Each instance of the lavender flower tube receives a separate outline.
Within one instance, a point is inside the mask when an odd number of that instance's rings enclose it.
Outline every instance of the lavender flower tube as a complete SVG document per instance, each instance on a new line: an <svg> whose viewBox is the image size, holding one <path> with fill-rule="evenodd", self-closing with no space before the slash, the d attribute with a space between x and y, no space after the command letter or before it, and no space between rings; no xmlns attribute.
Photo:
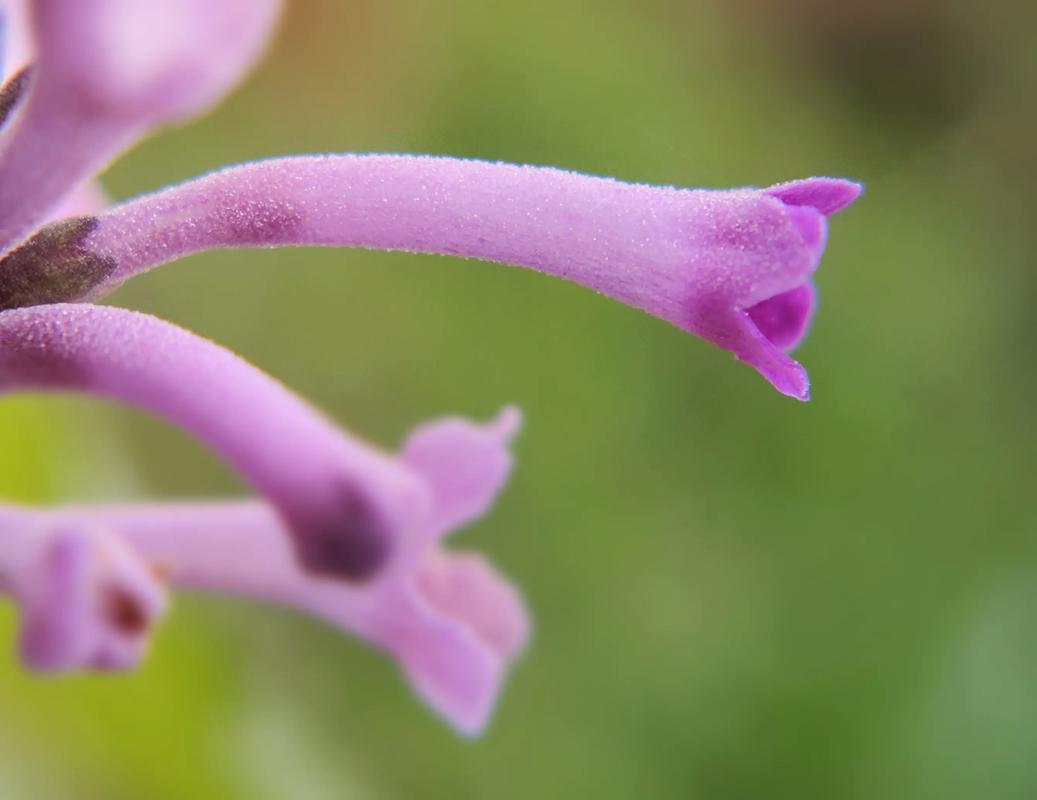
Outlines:
<svg viewBox="0 0 1037 800"><path fill-rule="evenodd" d="M474 735L484 728L509 668L529 639L529 621L521 596L481 555L445 551L435 540L419 541L374 580L360 585L318 579L298 567L290 552L290 537L278 515L262 502L178 504L40 510L0 505L0 590L12 596L22 609L21 653L27 665L37 670L126 669L135 666L145 654L152 630L166 608L166 588L233 594L299 608L394 655L420 697L464 734Z"/></svg>
<svg viewBox="0 0 1037 800"><path fill-rule="evenodd" d="M435 536L484 512L510 469L510 458L504 447L518 426L517 411L509 409L487 427L450 419L418 430L399 459L341 433L333 424L273 379L222 348L166 322L139 313L89 305L52 305L0 312L0 392L31 389L68 390L98 394L147 409L186 429L219 453L276 506L293 532L301 561L310 571L356 579L369 578L386 560L391 550L410 538Z"/></svg>
<svg viewBox="0 0 1037 800"><path fill-rule="evenodd" d="M523 266L570 280L646 311L730 351L757 369L781 392L805 400L809 395L806 371L784 352L802 338L814 304L810 280L826 244L827 216L854 201L861 187L846 180L815 178L761 190L706 191L623 183L554 169L435 157L345 155L278 159L231 168L125 204L99 216L47 228L0 264L0 307L99 297L133 275L188 254L212 248L296 245L337 245L458 255Z"/></svg>

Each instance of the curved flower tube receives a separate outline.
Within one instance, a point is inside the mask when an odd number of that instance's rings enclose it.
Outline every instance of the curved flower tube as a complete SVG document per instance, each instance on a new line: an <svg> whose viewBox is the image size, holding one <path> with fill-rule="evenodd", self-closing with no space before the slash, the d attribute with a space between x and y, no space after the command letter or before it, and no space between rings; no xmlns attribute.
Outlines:
<svg viewBox="0 0 1037 800"><path fill-rule="evenodd" d="M316 573L368 579L406 539L434 537L483 513L503 483L512 464L505 446L518 427L518 411L508 408L488 427L451 419L418 429L399 459L343 434L327 419L272 378L223 348L169 323L139 313L92 305L51 305L0 312L0 393L26 389L68 390L98 394L149 410L192 433L224 458L275 505L293 533L302 565Z"/></svg>
<svg viewBox="0 0 1037 800"><path fill-rule="evenodd" d="M342 155L277 159L234 167L122 205L97 217L53 224L0 263L0 307L96 298L138 273L188 254L211 248L298 245L337 245L459 255L527 267L570 280L644 310L728 350L757 369L782 393L807 400L808 382L804 369L784 353L805 331L814 302L810 281L826 243L827 216L855 200L860 185L844 180L816 178L761 190L706 191L632 184L547 168L421 156Z"/></svg>
<svg viewBox="0 0 1037 800"><path fill-rule="evenodd" d="M22 18L27 11L20 2L10 3L4 8L16 32L31 29L34 66L30 89L15 117L0 133L0 251L5 250L46 219L62 199L103 168L121 152L159 126L182 121L208 110L242 78L263 50L281 9L279 0L38 0L31 4L28 27Z"/></svg>
<svg viewBox="0 0 1037 800"><path fill-rule="evenodd" d="M528 617L520 594L479 555L447 552L436 541L414 542L414 551L364 586L321 580L300 569L291 557L288 533L276 512L261 502L238 502L38 510L0 505L0 590L10 593L23 609L22 654L29 667L47 670L128 668L143 657L149 634L164 608L164 585L191 591L227 593L291 606L314 615L394 655L420 697L464 734L474 735L484 728L510 665L523 649L529 636Z"/></svg>

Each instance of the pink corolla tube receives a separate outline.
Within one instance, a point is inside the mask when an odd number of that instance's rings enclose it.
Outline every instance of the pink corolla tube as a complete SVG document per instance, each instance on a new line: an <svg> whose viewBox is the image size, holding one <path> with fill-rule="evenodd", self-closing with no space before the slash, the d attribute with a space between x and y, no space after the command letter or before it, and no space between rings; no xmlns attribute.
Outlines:
<svg viewBox="0 0 1037 800"><path fill-rule="evenodd" d="M317 617L390 653L399 664L419 696L463 734L474 735L484 729L509 668L529 640L529 619L521 596L481 555L446 551L436 537L412 542L412 549L364 585L322 580L300 568L291 555L290 536L277 512L259 502L222 502L40 510L0 505L0 590L9 594L22 609L21 654L28 667L45 672L133 668L145 654L151 633L167 608L167 588L232 594L294 607Z"/></svg>
<svg viewBox="0 0 1037 800"><path fill-rule="evenodd" d="M228 351L174 325L140 313L100 306L55 304L0 312L0 393L33 389L86 392L104 396L156 413L196 436L219 454L275 506L292 532L301 564L314 573L360 580L370 578L409 539L436 536L485 513L512 467L507 445L519 426L519 411L509 407L487 426L452 418L417 429L398 457L348 435L274 379Z"/></svg>
<svg viewBox="0 0 1037 800"><path fill-rule="evenodd" d="M335 155L276 159L234 167L126 203L101 214L51 224L0 263L0 307L97 298L134 275L186 255L213 248L333 245L456 255L527 267L575 282L650 313L727 350L756 369L782 393L806 400L810 390L805 370L785 353L803 337L815 303L811 280L826 244L828 216L855 200L861 186L842 179L814 178L762 189L707 191L626 183L554 169L438 157L374 155Z"/></svg>

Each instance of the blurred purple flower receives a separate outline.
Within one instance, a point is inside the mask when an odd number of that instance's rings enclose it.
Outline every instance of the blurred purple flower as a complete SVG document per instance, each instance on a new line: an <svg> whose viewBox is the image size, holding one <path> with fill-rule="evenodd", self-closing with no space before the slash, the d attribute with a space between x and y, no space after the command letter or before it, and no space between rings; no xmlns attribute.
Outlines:
<svg viewBox="0 0 1037 800"><path fill-rule="evenodd" d="M291 554L283 521L269 507L257 502L39 509L0 505L0 589L12 595L23 611L21 649L25 664L50 673L84 668L125 669L135 666L145 651L152 628L165 610L165 585L192 591L227 593L295 607L363 639L393 655L420 697L464 735L482 731L511 662L521 653L529 634L528 616L520 596L480 555L447 552L433 539L415 543L408 555L365 584L320 580L299 568Z"/></svg>
<svg viewBox="0 0 1037 800"><path fill-rule="evenodd" d="M395 654L421 696L465 733L476 733L485 723L507 668L527 638L528 620L518 593L478 557L448 554L438 545L443 536L486 513L510 474L512 459L506 447L521 423L517 409L507 408L487 426L453 418L418 427L396 458L348 436L280 384L231 353L172 324L136 312L99 306L53 304L0 312L0 394L25 390L76 391L100 395L157 413L198 437L225 459L273 503L273 509L254 504L115 511L80 509L30 514L0 507L0 585L21 602L25 619L22 652L27 664L38 669L123 668L136 664L152 625L164 608L163 589L153 567L176 586L243 593L291 604L319 615ZM366 579L362 582L327 579L343 575ZM302 559L293 558L291 539Z"/></svg>
<svg viewBox="0 0 1037 800"><path fill-rule="evenodd" d="M483 727L505 672L529 635L526 614L517 592L478 557L449 554L438 543L446 533L486 512L511 470L508 444L520 421L511 408L487 426L451 419L420 428L396 458L346 436L282 385L213 344L146 315L71 303L96 299L137 273L197 251L221 247L338 245L458 255L523 266L569 279L664 319L736 354L787 395L808 399L807 373L785 353L803 337L815 303L811 279L825 246L828 216L855 200L861 187L849 181L819 177L759 190L706 191L630 184L546 168L420 156L350 155L287 158L238 166L104 210L105 200L93 177L124 150L161 126L183 122L217 104L259 57L277 20L280 0L0 0L8 57L0 111L0 392L36 388L90 392L149 409L189 431L228 461L264 498L265 503L39 511L0 507L0 584L23 608L22 654L28 666L44 670L135 666L166 603L164 586L240 593L302 607L397 656L420 695L464 733Z"/></svg>

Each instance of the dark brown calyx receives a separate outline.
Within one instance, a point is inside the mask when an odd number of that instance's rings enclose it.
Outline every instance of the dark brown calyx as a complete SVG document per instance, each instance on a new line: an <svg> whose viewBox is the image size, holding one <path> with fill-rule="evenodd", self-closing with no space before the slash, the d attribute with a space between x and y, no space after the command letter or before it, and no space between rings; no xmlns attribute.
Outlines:
<svg viewBox="0 0 1037 800"><path fill-rule="evenodd" d="M0 127L6 122L11 113L18 105L24 96L30 83L33 69L30 65L15 74L0 87Z"/></svg>
<svg viewBox="0 0 1037 800"><path fill-rule="evenodd" d="M98 224L97 217L85 216L61 220L47 225L23 244L0 260L0 310L82 300L111 274L117 264L114 259L91 252L84 245L84 240Z"/></svg>

